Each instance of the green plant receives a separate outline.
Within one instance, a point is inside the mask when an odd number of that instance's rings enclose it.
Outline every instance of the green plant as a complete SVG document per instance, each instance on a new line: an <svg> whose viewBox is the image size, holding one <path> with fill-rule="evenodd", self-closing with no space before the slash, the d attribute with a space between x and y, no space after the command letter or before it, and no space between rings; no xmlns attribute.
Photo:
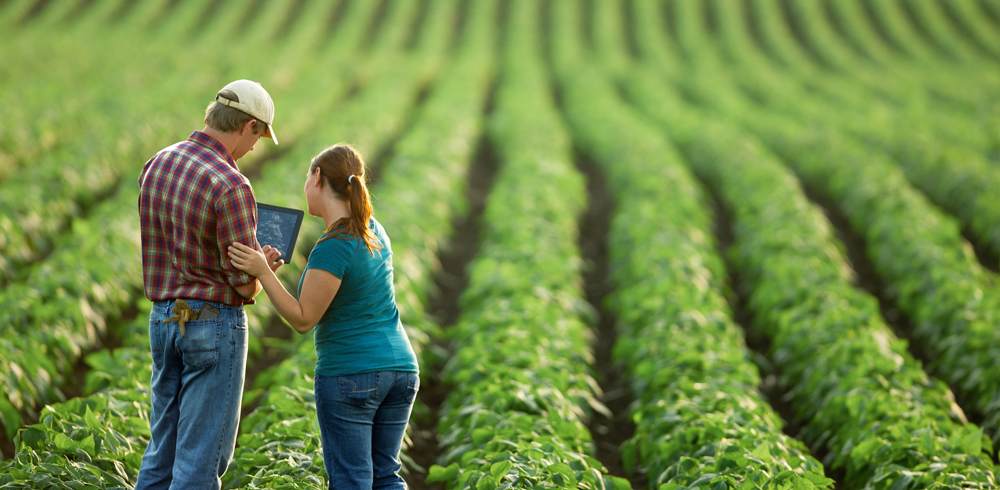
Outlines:
<svg viewBox="0 0 1000 490"><path fill-rule="evenodd" d="M470 30L468 54L445 72L426 103L414 117L410 129L394 147L391 161L383 163L370 158L386 149L403 126L422 85L435 75L449 31L442 29L456 13L457 3L450 0L433 2L425 36L417 43L421 54L395 67L389 62L398 61L398 52L388 49L371 63L383 73L371 85L337 110L341 117L328 119L313 140L265 170L275 184L269 191L275 202L301 202L301 186L306 162L317 147L328 146L325 134L335 134L363 148L369 164L384 165L386 176L371 187L377 215L393 241L396 299L411 345L425 366L432 358L429 348L430 335L438 332L423 310L433 284L430 279L437 265L434 256L450 234L452 214L460 211L462 169L468 167L479 112L489 77L489 57L482 57L486 45L482 25L489 20L489 5L478 6L471 13L469 22L479 28ZM293 354L259 376L249 397L261 395L258 408L243 421L237 453L224 479L227 488L310 488L327 485L313 395L316 355L311 335L292 340ZM401 44L400 31L404 32L416 13L413 5L399 5L387 35ZM438 183L414 190L413 181L429 176ZM300 243L312 244L322 230L314 226ZM424 211L437 205L434 220ZM438 175L449 165L453 174ZM468 84L469 79L479 80L479 84Z"/></svg>
<svg viewBox="0 0 1000 490"><path fill-rule="evenodd" d="M500 166L483 215L480 249L469 269L469 286L461 299L463 314L448 334L457 348L445 368L445 379L455 385L442 407L438 427L444 452L430 471L428 482L444 482L448 488L630 488L626 480L607 476L603 465L592 456L592 441L584 421L591 410L607 411L594 396L599 387L589 374L592 367L588 321L592 314L583 298L579 266L581 261L575 242L578 216L586 202L583 178L572 166L569 137L563 128L547 90L539 55L535 50L537 5L529 1L513 1L508 7L509 22L502 64L504 71L488 127L495 148L500 148Z"/></svg>
<svg viewBox="0 0 1000 490"><path fill-rule="evenodd" d="M648 474L650 488L772 488L787 484L791 488L827 488L834 482L824 476L822 465L809 455L803 444L782 433L782 422L756 388L762 381L722 293L726 287L726 271L715 247L708 199L675 150L656 129L620 101L611 80L584 58L574 20L579 15L573 2L558 2L554 15L566 21L553 31L553 58L563 95L562 102L578 146L600 164L615 202L609 237L611 274L616 290L608 302L616 313L620 335L615 347L615 358L626 364L635 400L631 413L637 432L622 449L623 460L631 472L637 467ZM613 52L618 14L610 4L602 4L595 13L601 48Z"/></svg>
<svg viewBox="0 0 1000 490"><path fill-rule="evenodd" d="M833 237L831 227L817 208L809 204L795 179L761 144L732 127L690 109L668 94L648 72L637 71L626 83L629 96L674 135L695 171L715 189L732 215L735 242L729 258L742 279L741 287L756 315L755 326L772 338L772 357L780 368L797 416L806 423L800 435L810 446L827 448L826 464L846 470L848 485L869 488L938 484L951 488L965 483L985 488L995 484L988 438L976 427L965 423L946 386L930 379L882 321L875 299L850 286L851 273Z"/></svg>

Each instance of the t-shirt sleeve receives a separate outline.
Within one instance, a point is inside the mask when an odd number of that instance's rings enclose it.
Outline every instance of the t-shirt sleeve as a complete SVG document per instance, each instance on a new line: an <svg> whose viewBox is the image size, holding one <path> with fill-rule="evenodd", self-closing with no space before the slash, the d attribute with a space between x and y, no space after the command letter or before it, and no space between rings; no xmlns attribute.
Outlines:
<svg viewBox="0 0 1000 490"><path fill-rule="evenodd" d="M255 277L235 268L230 262L228 256L228 248L233 242L238 242L260 251L256 238L257 217L255 196L249 185L244 183L231 189L215 202L215 210L218 224L217 233L219 256L222 262L221 266L226 276L227 282L234 287L251 283Z"/></svg>
<svg viewBox="0 0 1000 490"><path fill-rule="evenodd" d="M356 244L354 240L344 240L337 238L330 238L316 245L310 255L307 267L325 270L331 273L342 280L349 267L354 250Z"/></svg>

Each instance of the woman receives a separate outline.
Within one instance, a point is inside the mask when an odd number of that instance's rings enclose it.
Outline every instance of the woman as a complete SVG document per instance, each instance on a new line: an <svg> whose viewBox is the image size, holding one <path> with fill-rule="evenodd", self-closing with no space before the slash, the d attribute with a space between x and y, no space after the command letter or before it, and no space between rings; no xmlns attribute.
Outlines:
<svg viewBox="0 0 1000 490"><path fill-rule="evenodd" d="M287 292L271 270L264 255L238 242L228 251L233 266L259 278L275 309L301 334L316 326L315 341L318 357L315 381L315 395L325 463L332 489L407 488L400 475L399 449L419 385L417 361L400 321L394 295L390 241L381 225L375 220L365 180L365 165L359 153L349 145L339 144L326 149L312 160L304 187L309 214L323 218L327 229L311 252L299 286L298 301Z"/></svg>

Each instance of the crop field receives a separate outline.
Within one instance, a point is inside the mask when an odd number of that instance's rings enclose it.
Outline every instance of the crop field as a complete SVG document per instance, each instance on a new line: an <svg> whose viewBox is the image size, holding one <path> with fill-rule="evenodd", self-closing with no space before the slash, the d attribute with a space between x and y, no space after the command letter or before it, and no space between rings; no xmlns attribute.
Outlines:
<svg viewBox="0 0 1000 490"><path fill-rule="evenodd" d="M279 147L263 139L239 165L263 203L304 209L303 180L310 158L337 141L359 147L371 171L375 213L393 241L396 303L421 367L421 389L402 450L405 478L412 489L580 488L593 490L658 489L998 489L1000 482L1000 0L0 0L0 489L132 489L150 433L149 301L143 295L137 176L150 156L203 127L202 114L218 89L235 78L259 81L274 99ZM225 488L327 488L313 392L316 356L312 335L292 331L262 293L248 310L251 340L237 452L223 479ZM322 219L306 217L293 259L278 274L292 292L323 228Z"/></svg>

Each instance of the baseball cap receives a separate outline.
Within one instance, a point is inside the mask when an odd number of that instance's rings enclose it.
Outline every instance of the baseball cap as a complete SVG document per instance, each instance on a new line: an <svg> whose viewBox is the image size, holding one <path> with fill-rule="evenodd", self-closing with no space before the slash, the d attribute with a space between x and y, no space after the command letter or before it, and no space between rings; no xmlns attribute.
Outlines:
<svg viewBox="0 0 1000 490"><path fill-rule="evenodd" d="M226 85L216 96L215 101L232 108L242 111L267 124L268 128L263 136L269 136L277 146L278 142L273 127L274 106L272 100L267 92L259 83L244 79L234 81ZM222 95L224 91L229 91L228 95L235 95L236 100L232 100L228 97Z"/></svg>

